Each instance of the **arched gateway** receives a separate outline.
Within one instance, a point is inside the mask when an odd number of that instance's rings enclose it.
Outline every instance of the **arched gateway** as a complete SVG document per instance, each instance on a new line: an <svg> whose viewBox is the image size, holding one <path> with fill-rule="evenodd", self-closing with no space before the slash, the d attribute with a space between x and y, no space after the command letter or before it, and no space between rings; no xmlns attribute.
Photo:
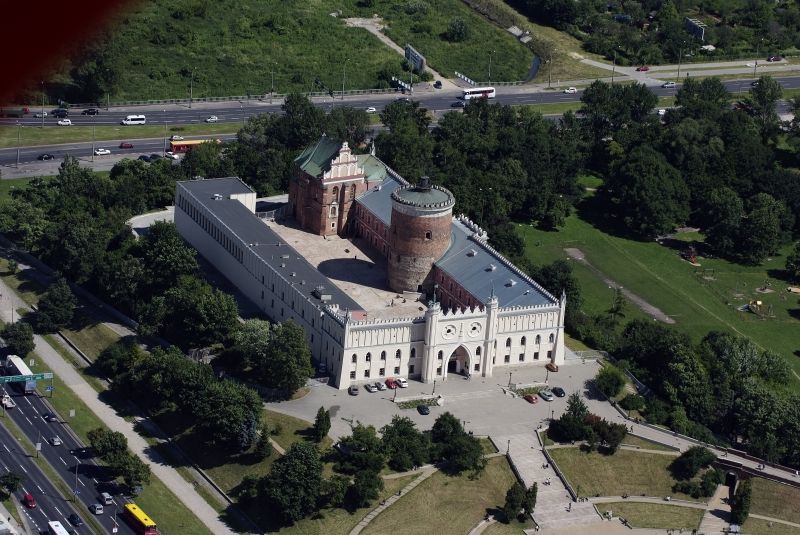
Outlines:
<svg viewBox="0 0 800 535"><path fill-rule="evenodd" d="M449 374L457 374L468 375L470 371L470 355L465 346L461 345L452 353L448 361L447 372Z"/></svg>

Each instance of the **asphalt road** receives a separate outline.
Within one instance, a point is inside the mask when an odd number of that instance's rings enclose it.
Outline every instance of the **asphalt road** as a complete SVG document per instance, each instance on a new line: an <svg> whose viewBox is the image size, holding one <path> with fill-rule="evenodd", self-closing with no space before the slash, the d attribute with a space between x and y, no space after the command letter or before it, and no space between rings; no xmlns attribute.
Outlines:
<svg viewBox="0 0 800 535"><path fill-rule="evenodd" d="M4 425L0 425L0 464L5 472L12 471L24 477L20 490L15 493L21 501L26 493L32 493L37 505L34 509L23 509L29 523L37 532L47 532L47 524L51 521L59 521L66 527L72 527L66 518L75 512L72 503L63 499L55 487L36 464L20 446L18 441ZM83 534L93 533L86 526L76 529L76 533Z"/></svg>
<svg viewBox="0 0 800 535"><path fill-rule="evenodd" d="M280 104L252 101L245 102L204 103L191 109L184 105L170 105L162 111L138 112L134 109L112 108L108 111L102 110L98 116L83 116L76 110L69 116L74 125L118 125L127 114L142 113L147 116L147 123L152 125L201 123L209 116L216 115L220 122L240 122L253 115L280 112ZM516 87L498 87L496 102L509 105L562 103L578 101L582 95L582 90L572 94L566 94L561 91L543 91L537 88L526 90ZM92 143L83 142L20 148L19 163L35 162L41 153L53 154L57 160L67 154L90 158ZM125 139L95 142L95 147L109 148L113 155L128 154L133 156L145 153L162 153L164 145L163 138L149 139ZM327 109L342 105L367 108L375 107L379 113L386 104L398 98L400 94L381 94L348 97L344 100L315 99L315 105ZM433 111L449 111L457 100L453 92L426 91L409 96L423 107ZM752 79L722 81L732 94L749 91ZM22 119L0 118L0 125L13 125L18 123L28 126L42 125L42 120L33 118L32 114ZM17 161L17 148L0 149L0 165L11 165ZM800 88L800 77L775 77L785 89ZM649 88L658 96L673 96L681 85L675 88L664 88L657 86ZM129 141L135 146L131 149L117 149L121 141ZM49 116L43 120L45 125L55 126L58 120ZM234 135L213 135L208 138L231 139ZM95 156L94 161L102 161L109 156ZM32 113L39 111L33 107ZM49 113L53 108L45 108Z"/></svg>
<svg viewBox="0 0 800 535"><path fill-rule="evenodd" d="M119 534L134 535L135 533L122 518L121 513L123 504L128 502L121 495L114 496L115 504L104 506L104 515L94 515L88 510L88 506L98 502L100 492L108 492L114 495L114 488L104 467L98 466L95 460L85 450L85 445L78 441L68 428L68 424L59 418L54 421L46 421L42 416L47 413L55 414L45 398L41 398L37 395L22 395L10 384L6 389L18 406L5 412L33 443L41 442L41 455L65 480L72 489L77 485L80 513L83 517L92 516L110 533L116 525ZM64 444L57 446L52 445L50 441L54 436L58 436ZM39 384L42 389L44 384Z"/></svg>

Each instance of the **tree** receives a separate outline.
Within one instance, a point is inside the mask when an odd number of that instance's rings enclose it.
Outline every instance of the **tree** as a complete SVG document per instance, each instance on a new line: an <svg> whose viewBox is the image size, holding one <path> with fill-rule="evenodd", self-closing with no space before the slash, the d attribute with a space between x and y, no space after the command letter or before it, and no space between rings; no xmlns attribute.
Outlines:
<svg viewBox="0 0 800 535"><path fill-rule="evenodd" d="M607 449L610 454L615 453L627 434L627 426L623 424L611 423L603 419L596 423L593 427L599 439Z"/></svg>
<svg viewBox="0 0 800 535"><path fill-rule="evenodd" d="M383 488L383 481L378 472L371 470L361 470L355 474L353 482L348 491L348 497L351 505L356 508L369 506L372 501L376 499Z"/></svg>
<svg viewBox="0 0 800 535"><path fill-rule="evenodd" d="M774 139L780 129L780 121L776 109L776 104L781 98L783 93L783 89L780 83L771 77L765 75L760 78L755 86L750 89L749 96L746 100L751 107L753 117L758 127L764 142Z"/></svg>
<svg viewBox="0 0 800 535"><path fill-rule="evenodd" d="M329 505L333 507L340 507L344 504L347 493L351 483L350 478L339 474L333 474L330 479L322 481L322 493L325 497Z"/></svg>
<svg viewBox="0 0 800 535"><path fill-rule="evenodd" d="M197 428L208 440L232 451L239 452L246 451L254 444L262 408L261 397L252 389L234 381L224 380L209 383L198 395L193 410Z"/></svg>
<svg viewBox="0 0 800 535"><path fill-rule="evenodd" d="M435 443L446 443L450 441L454 438L464 433L464 430L460 421L460 420L450 413L446 411L437 417L431 430L431 440Z"/></svg>
<svg viewBox="0 0 800 535"><path fill-rule="evenodd" d="M167 313L165 331L181 342L182 347L202 347L225 341L238 323L238 308L232 296L218 289L214 288L206 282L191 276L184 276L179 279L177 286L168 290L165 294L165 302Z"/></svg>
<svg viewBox="0 0 800 535"><path fill-rule="evenodd" d="M740 228L744 214L743 202L737 193L732 188L724 187L711 191L707 202L706 215L709 225L706 231L706 242L713 247L718 254L729 256L735 255L737 250Z"/></svg>
<svg viewBox="0 0 800 535"><path fill-rule="evenodd" d="M748 200L749 209L747 215L742 222L739 243L739 257L750 264L759 264L778 249L781 235L781 221L785 212L784 204L765 193L759 193Z"/></svg>
<svg viewBox="0 0 800 535"><path fill-rule="evenodd" d="M611 366L604 366L598 373L594 381L598 389L608 398L612 398L619 394L619 393L625 384L625 379L623 374L618 368Z"/></svg>
<svg viewBox="0 0 800 535"><path fill-rule="evenodd" d="M143 285L145 289L143 298L162 294L177 285L181 276L195 274L198 269L195 250L187 246L178 232L175 224L164 222L156 222L148 228L148 232L139 241L137 254L144 262L144 274Z"/></svg>
<svg viewBox="0 0 800 535"><path fill-rule="evenodd" d="M538 485L535 481L531 487L526 490L525 494L525 498L522 505L523 511L526 516L531 516L534 511L537 499L538 489Z"/></svg>
<svg viewBox="0 0 800 535"><path fill-rule="evenodd" d="M0 492L4 497L6 499L20 488L23 480L22 476L14 472L6 472L0 476Z"/></svg>
<svg viewBox="0 0 800 535"><path fill-rule="evenodd" d="M320 407L317 413L314 424L313 429L314 440L319 444L325 438L330 430L331 426L330 412L324 409L324 407Z"/></svg>
<svg viewBox="0 0 800 535"><path fill-rule="evenodd" d="M341 445L338 469L343 472L355 474L359 471L368 470L378 472L382 470L385 462L381 442L374 427L357 423L352 429L352 434L340 441Z"/></svg>
<svg viewBox="0 0 800 535"><path fill-rule="evenodd" d="M33 338L33 329L29 323L21 320L11 324L8 324L2 332L2 337L5 341L11 354L15 354L23 358L36 348Z"/></svg>
<svg viewBox="0 0 800 535"><path fill-rule="evenodd" d="M578 392L574 392L567 398L567 407L565 413L570 416L579 420L585 419L589 412L586 404Z"/></svg>
<svg viewBox="0 0 800 535"><path fill-rule="evenodd" d="M509 521L517 517L522 508L526 498L526 489L519 481L515 481L506 493L505 502L503 506L503 511L507 521Z"/></svg>
<svg viewBox="0 0 800 535"><path fill-rule="evenodd" d="M260 369L264 364L267 358L271 329L271 325L268 321L257 319L247 319L237 329L233 335L233 352L237 359L236 365L241 369L245 370L251 367Z"/></svg>
<svg viewBox="0 0 800 535"><path fill-rule="evenodd" d="M461 42L467 39L469 35L469 28L466 22L460 18L452 18L448 24L448 27L445 33L446 39L452 42Z"/></svg>
<svg viewBox="0 0 800 535"><path fill-rule="evenodd" d="M55 280L51 283L46 292L39 301L36 319L37 327L41 332L53 332L65 326L72 320L76 303L76 299L66 280L62 276L57 276Z"/></svg>
<svg viewBox="0 0 800 535"><path fill-rule="evenodd" d="M388 458L388 463L390 467L398 471L406 471L415 466L420 466L428 462L430 445L427 436L419 431L412 420L407 417L402 417L395 415L392 419L391 423L381 428L381 441L382 447Z"/></svg>
<svg viewBox="0 0 800 535"><path fill-rule="evenodd" d="M105 459L115 458L118 456L127 454L128 449L127 439L122 433L109 430L105 428L96 428L88 432L87 436L91 446L98 456Z"/></svg>
<svg viewBox="0 0 800 535"><path fill-rule="evenodd" d="M443 452L443 456L446 460L448 470L456 474L470 469L475 477L485 468L486 461L483 455L483 450L478 439L465 433L461 433L453 438L450 442L444 445Z"/></svg>
<svg viewBox="0 0 800 535"><path fill-rule="evenodd" d="M271 472L263 479L259 495L272 505L278 514L285 522L290 523L300 520L315 511L322 487L322 471L323 467L316 447L309 443L300 441L293 444L285 454L273 463Z"/></svg>
<svg viewBox="0 0 800 535"><path fill-rule="evenodd" d="M259 460L266 459L272 455L273 447L272 443L270 440L268 429L266 427L262 427L259 432L255 447L254 453Z"/></svg>
<svg viewBox="0 0 800 535"><path fill-rule="evenodd" d="M694 477L701 468L705 468L711 465L716 459L715 454L706 448L699 446L693 446L685 451L671 463L670 469L676 478L688 480Z"/></svg>
<svg viewBox="0 0 800 535"><path fill-rule="evenodd" d="M228 177L234 175L234 171L232 161L226 154L223 145L212 140L196 145L189 151L185 155L181 161L180 166L186 176L191 178L197 176L208 178L215 178Z"/></svg>
<svg viewBox="0 0 800 535"><path fill-rule="evenodd" d="M787 256L785 267L787 273L790 280L796 281L800 281L800 241L795 246L793 251Z"/></svg>
<svg viewBox="0 0 800 535"><path fill-rule="evenodd" d="M258 371L263 384L271 388L282 390L289 397L306 383L313 374L313 370L311 353L302 328L291 319L274 328L267 349L267 355L262 368Z"/></svg>
<svg viewBox="0 0 800 535"><path fill-rule="evenodd" d="M564 260L557 260L552 263L541 267L531 273L532 277L536 280L552 294L557 297L564 293L566 294L567 300L566 312L567 316L567 322L571 324L574 317L581 309L583 302L580 287L576 278L573 273L572 264Z"/></svg>
<svg viewBox="0 0 800 535"><path fill-rule="evenodd" d="M751 480L747 479L741 482L736 490L731 506L731 523L735 524L742 525L749 516L752 494L752 487Z"/></svg>
<svg viewBox="0 0 800 535"><path fill-rule="evenodd" d="M19 266L17 261L13 258L8 260L8 268L11 274L16 274L18 271Z"/></svg>
<svg viewBox="0 0 800 535"><path fill-rule="evenodd" d="M149 484L151 477L151 471L149 466L141 460L137 455L127 454L117 458L121 461L111 464L129 488L134 488L138 486Z"/></svg>

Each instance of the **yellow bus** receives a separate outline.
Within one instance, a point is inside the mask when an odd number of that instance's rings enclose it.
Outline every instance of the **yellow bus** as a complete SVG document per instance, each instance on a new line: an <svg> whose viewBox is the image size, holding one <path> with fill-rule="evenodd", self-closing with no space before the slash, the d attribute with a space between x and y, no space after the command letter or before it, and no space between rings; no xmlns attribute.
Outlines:
<svg viewBox="0 0 800 535"><path fill-rule="evenodd" d="M138 535L158 535L158 533L155 522L134 503L129 503L124 505L124 516L128 522L134 529Z"/></svg>

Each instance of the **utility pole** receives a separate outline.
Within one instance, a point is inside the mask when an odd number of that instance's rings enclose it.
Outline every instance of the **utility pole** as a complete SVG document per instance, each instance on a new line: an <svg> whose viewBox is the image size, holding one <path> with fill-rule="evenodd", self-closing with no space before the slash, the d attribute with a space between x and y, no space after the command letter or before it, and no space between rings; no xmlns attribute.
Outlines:
<svg viewBox="0 0 800 535"><path fill-rule="evenodd" d="M680 82L680 73L681 65L683 54L683 42L679 50L679 60L677 74L676 78L676 82Z"/></svg>
<svg viewBox="0 0 800 535"><path fill-rule="evenodd" d="M491 74L492 60L493 54L497 51L495 50L491 50L489 54L488 78L488 81L491 85Z"/></svg>
<svg viewBox="0 0 800 535"><path fill-rule="evenodd" d="M20 167L19 166L20 159L21 129L21 125L19 121L17 121L18 139L17 147L16 160L16 168Z"/></svg>
<svg viewBox="0 0 800 535"><path fill-rule="evenodd" d="M614 81L616 62L617 57L617 53L616 44L614 47L614 55L612 68L611 83L613 86Z"/></svg>
<svg viewBox="0 0 800 535"><path fill-rule="evenodd" d="M270 100L270 104L274 103L273 102L274 90L274 66L278 64L276 63L278 62L272 61L271 70L271 83Z"/></svg>
<svg viewBox="0 0 800 535"><path fill-rule="evenodd" d="M96 115L92 115L92 150L91 161L94 162L95 148L95 119Z"/></svg>
<svg viewBox="0 0 800 535"><path fill-rule="evenodd" d="M345 89L346 69L347 62L351 59L350 58L346 58L343 64L343 69L342 90L342 100L344 100Z"/></svg>
<svg viewBox="0 0 800 535"><path fill-rule="evenodd" d="M44 128L45 106L45 96L44 83L42 80L41 84L42 88L42 98L41 119L41 127Z"/></svg>
<svg viewBox="0 0 800 535"><path fill-rule="evenodd" d="M109 111L110 105L110 93L107 92L107 102L106 111Z"/></svg>
<svg viewBox="0 0 800 535"><path fill-rule="evenodd" d="M196 67L192 69L190 80L190 99L189 106L190 110L192 108L193 92L193 79L196 68Z"/></svg>
<svg viewBox="0 0 800 535"><path fill-rule="evenodd" d="M168 122L165 115L166 111L164 108L163 112L164 114L164 151L166 154L167 148L167 134Z"/></svg>

